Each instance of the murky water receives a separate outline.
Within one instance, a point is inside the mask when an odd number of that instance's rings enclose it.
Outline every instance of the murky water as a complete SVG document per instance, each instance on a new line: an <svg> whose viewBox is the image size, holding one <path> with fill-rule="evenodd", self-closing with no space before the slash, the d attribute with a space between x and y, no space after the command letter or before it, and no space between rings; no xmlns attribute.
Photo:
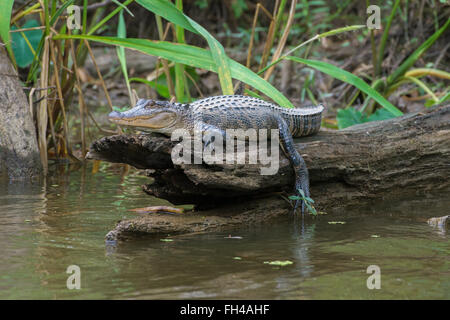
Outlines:
<svg viewBox="0 0 450 320"><path fill-rule="evenodd" d="M230 233L243 238L227 238L230 232L176 237L170 243L155 239L142 239L110 247L105 245L104 235L121 219L138 215L127 209L165 203L142 193L141 186L149 180L135 173L123 174L121 167L111 167L104 165L97 174L92 174L91 167L53 175L47 179L46 184L11 184L0 181L0 299L179 299L202 298L287 299L450 299L450 236L446 231L427 226L426 217L449 215L450 201L448 194L399 200L394 203L386 202L331 215L323 216L302 226L294 226L290 218L259 227L245 227ZM67 277L66 268L75 264L81 268L81 290L69 290L66 286ZM371 265L379 266L381 273L381 289L368 290L366 269ZM293 264L281 267L263 263L277 260L290 260Z"/></svg>

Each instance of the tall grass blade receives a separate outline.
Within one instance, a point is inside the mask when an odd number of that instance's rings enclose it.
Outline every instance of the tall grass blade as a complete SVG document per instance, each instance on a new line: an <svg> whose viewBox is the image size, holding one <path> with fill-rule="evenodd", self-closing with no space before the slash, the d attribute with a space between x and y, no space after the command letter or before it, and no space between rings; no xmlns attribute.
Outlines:
<svg viewBox="0 0 450 320"><path fill-rule="evenodd" d="M411 77L405 76L404 79L414 83L424 90L427 94L429 94L434 101L435 102L439 101L439 100L435 94L432 91L425 83L418 79L414 77Z"/></svg>
<svg viewBox="0 0 450 320"><path fill-rule="evenodd" d="M422 45L418 48L398 67L387 79L387 83L388 85L392 84L405 74L408 69L413 66L413 65L420 57L446 30L450 25L450 18L448 18L445 24L425 41Z"/></svg>
<svg viewBox="0 0 450 320"><path fill-rule="evenodd" d="M137 0L138 3L148 10L162 17L178 26L204 37L208 43L215 62L218 68L217 71L223 94L234 94L232 83L231 72L228 65L228 58L223 47L209 32L196 22L184 14L174 6L171 2L163 0Z"/></svg>
<svg viewBox="0 0 450 320"><path fill-rule="evenodd" d="M127 0L121 5L123 6L119 6L115 9L109 14L94 26L91 28L87 34L90 35L91 35L97 30L101 27L113 17L118 13L122 11L123 9L124 8L134 1L135 0Z"/></svg>
<svg viewBox="0 0 450 320"><path fill-rule="evenodd" d="M15 59L14 58L11 46L10 37L10 22L13 5L14 0L1 0L0 3L0 37L3 42L4 43L11 58L11 59Z"/></svg>
<svg viewBox="0 0 450 320"><path fill-rule="evenodd" d="M410 70L404 74L405 77L416 77L416 78L428 75L448 80L450 80L450 73L442 70L430 68L418 68Z"/></svg>
<svg viewBox="0 0 450 320"><path fill-rule="evenodd" d="M163 41L158 41L143 39L125 39L110 37L106 37L79 35L57 35L53 39L83 39L90 40L112 45L121 46L139 51L149 55L158 56L176 62L182 63L193 67L206 69L210 71L217 72L217 66L213 59L210 51L202 48L184 44L179 44ZM227 57L232 77L245 83L251 86L265 94L282 107L294 108L293 104L280 92L268 82L263 79L249 69L235 61Z"/></svg>
<svg viewBox="0 0 450 320"><path fill-rule="evenodd" d="M376 101L384 108L396 116L399 116L403 114L399 109L394 106L371 87L363 80L356 76L351 73L341 69L335 66L321 61L304 59L290 56L285 58L296 62L305 64L311 67L327 74L335 78L350 84L356 87L367 94Z"/></svg>
<svg viewBox="0 0 450 320"><path fill-rule="evenodd" d="M198 34L198 32L191 24L185 15L180 12L173 4L166 0L136 0L136 2L148 10L183 28L194 33Z"/></svg>

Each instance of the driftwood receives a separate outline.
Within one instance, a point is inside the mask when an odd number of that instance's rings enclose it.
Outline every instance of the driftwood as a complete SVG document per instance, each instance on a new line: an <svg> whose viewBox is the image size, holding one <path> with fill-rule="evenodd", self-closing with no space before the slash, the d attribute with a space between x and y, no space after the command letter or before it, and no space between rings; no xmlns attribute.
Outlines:
<svg viewBox="0 0 450 320"><path fill-rule="evenodd" d="M39 176L42 170L35 129L29 109L27 98L22 88L18 74L11 63L4 47L0 41L0 176L4 175L13 180L30 178Z"/></svg>
<svg viewBox="0 0 450 320"><path fill-rule="evenodd" d="M425 111L389 120L367 123L336 131L323 130L316 135L296 140L296 147L304 158L310 172L311 194L319 211L329 211L370 199L380 199L409 192L423 192L449 189L450 165L450 104L432 108ZM226 164L206 165L173 165L170 155L174 143L165 137L152 135L127 136L126 135L105 137L93 143L87 157L112 162L127 163L142 169L154 169L150 175L155 179L154 183L143 188L147 193L167 199L175 204L184 203L195 203L204 208L213 205L220 207L214 209L180 215L156 215L120 222L107 238L122 238L131 233L169 234L191 232L201 232L219 228L265 221L272 219L277 216L287 216L291 212L289 203L280 196L280 191L286 191L285 196L292 193L294 175L288 160L280 152L280 167L277 174L270 176L260 175L258 165L230 165Z"/></svg>

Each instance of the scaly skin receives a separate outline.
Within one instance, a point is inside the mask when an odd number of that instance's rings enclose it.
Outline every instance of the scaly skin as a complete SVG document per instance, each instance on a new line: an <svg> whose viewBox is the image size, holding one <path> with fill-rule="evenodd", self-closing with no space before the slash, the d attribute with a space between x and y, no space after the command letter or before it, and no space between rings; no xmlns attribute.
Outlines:
<svg viewBox="0 0 450 320"><path fill-rule="evenodd" d="M295 191L302 189L306 197L310 197L308 171L303 159L294 147L293 138L314 134L319 131L321 123L321 117L324 107L321 105L304 108L287 109L257 98L238 95L230 95L226 96L216 96L198 100L190 104L173 103L165 101L157 101L140 99L135 107L124 112L110 112L109 121L119 124L134 126L169 135L176 129L184 128L192 134L198 130L202 132L210 130L225 136L226 129L267 129L269 133L271 129L278 129L282 149L290 161L294 169L296 178ZM294 213L300 202L302 203L302 214L306 208L304 202L297 200L294 207ZM204 141L208 144L212 141Z"/></svg>

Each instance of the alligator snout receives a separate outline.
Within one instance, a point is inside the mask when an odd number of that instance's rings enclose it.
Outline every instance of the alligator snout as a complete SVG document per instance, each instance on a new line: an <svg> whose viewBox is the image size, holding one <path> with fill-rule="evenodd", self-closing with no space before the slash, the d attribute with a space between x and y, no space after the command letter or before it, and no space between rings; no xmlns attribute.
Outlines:
<svg viewBox="0 0 450 320"><path fill-rule="evenodd" d="M122 117L121 113L116 111L113 111L108 114L108 118L111 120L112 119L117 119Z"/></svg>

